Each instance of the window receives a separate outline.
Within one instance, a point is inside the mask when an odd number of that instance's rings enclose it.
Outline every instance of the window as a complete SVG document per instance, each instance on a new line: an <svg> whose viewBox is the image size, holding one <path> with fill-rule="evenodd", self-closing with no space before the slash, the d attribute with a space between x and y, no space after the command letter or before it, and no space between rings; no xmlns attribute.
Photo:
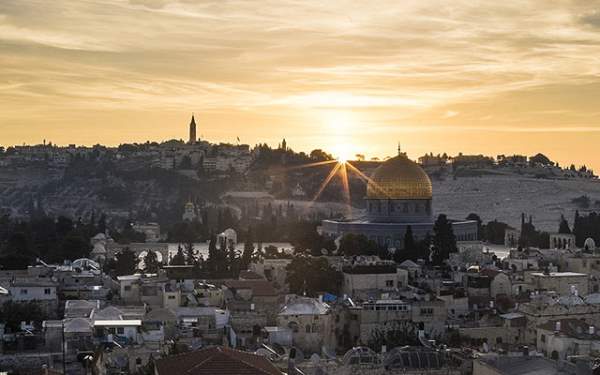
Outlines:
<svg viewBox="0 0 600 375"><path fill-rule="evenodd" d="M420 315L425 316L432 316L433 314L433 308L421 308L420 311Z"/></svg>
<svg viewBox="0 0 600 375"><path fill-rule="evenodd" d="M394 285L394 281L392 280L386 280L385 284L387 288L388 287L393 287Z"/></svg>
<svg viewBox="0 0 600 375"><path fill-rule="evenodd" d="M131 291L131 285L127 285L125 286L124 287L124 291Z"/></svg>
<svg viewBox="0 0 600 375"><path fill-rule="evenodd" d="M122 334L120 335L124 334L124 328L122 327L117 327L116 332L118 334Z"/></svg>
<svg viewBox="0 0 600 375"><path fill-rule="evenodd" d="M311 329L310 325L306 325L306 328L305 326L306 333L310 333L311 331Z"/></svg>
<svg viewBox="0 0 600 375"><path fill-rule="evenodd" d="M28 294L28 290L26 289L21 289L20 292L21 295L26 295Z"/></svg>
<svg viewBox="0 0 600 375"><path fill-rule="evenodd" d="M49 288L45 288L44 290L44 294L46 295L50 295L51 293L51 289Z"/></svg>
<svg viewBox="0 0 600 375"><path fill-rule="evenodd" d="M168 298L169 300L173 300L177 297L174 295L169 295Z"/></svg>
<svg viewBox="0 0 600 375"><path fill-rule="evenodd" d="M546 341L546 337L543 333L540 338L541 342L545 343Z"/></svg>

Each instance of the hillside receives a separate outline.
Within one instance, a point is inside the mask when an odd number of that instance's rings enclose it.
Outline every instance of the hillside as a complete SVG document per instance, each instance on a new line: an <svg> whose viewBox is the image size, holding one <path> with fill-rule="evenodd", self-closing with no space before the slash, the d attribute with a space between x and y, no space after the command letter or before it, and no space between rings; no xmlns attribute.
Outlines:
<svg viewBox="0 0 600 375"><path fill-rule="evenodd" d="M433 180L434 204L435 212L448 214L452 218L465 218L470 212L478 213L485 222L496 219L517 227L520 222L520 213L524 212L528 215L533 215L534 223L538 229L557 231L560 215L564 214L571 225L576 209L582 212L593 210L595 201L600 199L600 181L579 179L575 180L554 180L527 178L513 175L506 176L463 177L455 179L449 178L445 180ZM589 209L578 208L571 200L583 195L588 195L592 203Z"/></svg>

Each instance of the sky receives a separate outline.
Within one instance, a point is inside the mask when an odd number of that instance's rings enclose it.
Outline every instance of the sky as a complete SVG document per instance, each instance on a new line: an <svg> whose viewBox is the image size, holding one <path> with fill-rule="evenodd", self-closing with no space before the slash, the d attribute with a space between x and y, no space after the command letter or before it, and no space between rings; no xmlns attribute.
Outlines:
<svg viewBox="0 0 600 375"><path fill-rule="evenodd" d="M333 1L267 0L262 1L120 0L1 0L0 5L0 146L48 141L58 144L108 144L185 139L191 112L195 113L199 136L214 142L270 143L275 146L283 137L294 150L326 149L334 153L355 153L381 157L395 154L398 142L413 159L427 152L495 155L544 153L562 164L585 164L600 171L600 68L600 1L576 0L431 1L427 0Z"/></svg>

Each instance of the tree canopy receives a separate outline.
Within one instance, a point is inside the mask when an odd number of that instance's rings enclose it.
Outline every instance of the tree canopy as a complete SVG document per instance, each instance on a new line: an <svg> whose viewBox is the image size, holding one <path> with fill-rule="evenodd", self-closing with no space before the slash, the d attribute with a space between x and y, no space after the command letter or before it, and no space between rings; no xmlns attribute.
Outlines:
<svg viewBox="0 0 600 375"><path fill-rule="evenodd" d="M323 257L301 256L296 256L286 268L287 271L286 282L289 286L291 292L300 295L306 294L307 296L316 297L319 293L326 292L338 295L342 280L342 273L329 266L327 260Z"/></svg>
<svg viewBox="0 0 600 375"><path fill-rule="evenodd" d="M445 261L449 259L450 253L454 253L457 252L456 239L454 235L451 223L444 214L440 214L434 224L433 231L434 233L432 245L432 260L433 264L440 266L444 264Z"/></svg>

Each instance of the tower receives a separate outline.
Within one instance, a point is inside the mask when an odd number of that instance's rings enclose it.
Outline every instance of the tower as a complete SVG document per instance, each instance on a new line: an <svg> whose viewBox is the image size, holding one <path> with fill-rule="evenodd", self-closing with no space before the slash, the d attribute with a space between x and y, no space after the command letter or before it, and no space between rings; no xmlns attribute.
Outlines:
<svg viewBox="0 0 600 375"><path fill-rule="evenodd" d="M191 123L190 121L189 128L189 144L195 144L197 140L196 135L196 125L194 116L192 113Z"/></svg>

